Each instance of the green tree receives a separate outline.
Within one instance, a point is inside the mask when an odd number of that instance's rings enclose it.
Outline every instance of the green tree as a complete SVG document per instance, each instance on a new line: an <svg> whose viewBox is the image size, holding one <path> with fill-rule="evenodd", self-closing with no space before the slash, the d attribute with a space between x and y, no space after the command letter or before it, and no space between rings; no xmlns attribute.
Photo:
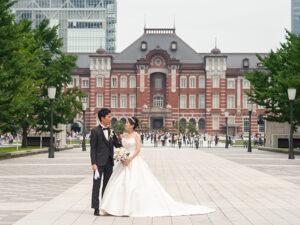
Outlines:
<svg viewBox="0 0 300 225"><path fill-rule="evenodd" d="M295 87L297 90L297 95L295 100L294 115L294 126L299 125L300 121L300 80L300 36L287 31L286 32L286 43L281 43L281 47L275 51L272 50L270 54L264 58L258 55L257 56L264 66L267 71L255 70L252 72L246 73L246 78L251 82L251 88L249 93L247 93L250 101L258 104L266 109L265 113L268 117L264 118L269 121L280 122L290 122L290 112L289 101L287 91L288 87Z"/></svg>
<svg viewBox="0 0 300 225"><path fill-rule="evenodd" d="M196 127L193 123L189 122L187 124L187 128L189 132L190 133L194 133L198 134L198 131Z"/></svg>
<svg viewBox="0 0 300 225"><path fill-rule="evenodd" d="M22 127L23 137L22 147L27 147L27 135L31 128L39 132L50 131L50 101L48 97L47 88L50 86L55 86L57 90L54 105L54 127L57 128L58 124L63 124L76 116L82 109L80 98L87 96L77 87L64 91L64 85L71 81L71 73L76 67L76 56L69 54L67 55L61 52L62 42L57 33L57 26L50 28L48 20L42 21L36 30L31 28L31 23L25 19L17 23L9 8L13 5L7 0L0 0L0 11L1 15L0 24L0 44L4 47L0 49L0 128L1 132L17 131ZM59 131L55 129L55 132Z"/></svg>
<svg viewBox="0 0 300 225"><path fill-rule="evenodd" d="M122 120L118 120L115 124L114 126L114 130L117 135L118 135L122 134L125 130L125 125L123 121Z"/></svg>
<svg viewBox="0 0 300 225"><path fill-rule="evenodd" d="M186 130L182 123L179 123L179 129L180 133L185 133L185 129ZM174 129L178 130L178 121L175 121L174 125L170 128Z"/></svg>

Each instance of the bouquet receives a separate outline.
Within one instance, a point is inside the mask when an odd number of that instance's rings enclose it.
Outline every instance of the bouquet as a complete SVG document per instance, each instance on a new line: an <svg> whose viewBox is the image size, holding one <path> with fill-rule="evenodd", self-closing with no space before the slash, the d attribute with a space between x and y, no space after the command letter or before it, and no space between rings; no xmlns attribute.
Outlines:
<svg viewBox="0 0 300 225"><path fill-rule="evenodd" d="M114 160L118 161L116 162L121 161L125 161L127 158L128 160L128 158L130 154L125 148L121 147L122 148L116 148L116 150L114 152Z"/></svg>

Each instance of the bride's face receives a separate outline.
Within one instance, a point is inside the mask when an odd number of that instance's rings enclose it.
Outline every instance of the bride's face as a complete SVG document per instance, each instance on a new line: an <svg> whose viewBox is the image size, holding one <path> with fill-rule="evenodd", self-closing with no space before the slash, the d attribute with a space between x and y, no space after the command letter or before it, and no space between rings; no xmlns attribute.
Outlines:
<svg viewBox="0 0 300 225"><path fill-rule="evenodd" d="M126 120L125 127L126 130L129 131L133 130L133 125L130 124L128 120Z"/></svg>

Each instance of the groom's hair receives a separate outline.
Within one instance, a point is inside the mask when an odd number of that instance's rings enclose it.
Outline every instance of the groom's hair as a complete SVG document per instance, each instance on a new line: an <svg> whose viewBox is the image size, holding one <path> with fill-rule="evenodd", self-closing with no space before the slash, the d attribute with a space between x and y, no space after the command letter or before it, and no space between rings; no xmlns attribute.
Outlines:
<svg viewBox="0 0 300 225"><path fill-rule="evenodd" d="M99 110L98 115L99 120L101 123L101 118L104 117L105 119L106 115L107 115L112 112L110 111L112 110L105 108L103 108Z"/></svg>

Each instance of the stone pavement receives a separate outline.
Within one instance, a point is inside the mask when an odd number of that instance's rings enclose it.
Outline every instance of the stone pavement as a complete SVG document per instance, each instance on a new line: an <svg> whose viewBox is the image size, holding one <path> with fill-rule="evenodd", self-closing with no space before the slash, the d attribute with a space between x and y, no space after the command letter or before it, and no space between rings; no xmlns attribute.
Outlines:
<svg viewBox="0 0 300 225"><path fill-rule="evenodd" d="M166 147L162 148L143 147L142 155L155 175L173 198L179 201L195 204L200 204L215 208L216 212L211 214L190 216L172 217L138 218L105 216L95 217L90 207L90 201L92 177L89 156L89 151L83 152L79 149L55 153L55 159L48 159L46 154L42 154L19 158L0 161L0 225L6 224L29 225L94 225L98 224L105 225L147 224L162 225L196 225L256 224L300 224L300 188L299 184L300 176L297 172L300 165L300 160L288 160L286 154L282 154L267 152L257 152L247 153L245 149L234 148L226 149L222 148L200 149L182 148L182 149Z"/></svg>

